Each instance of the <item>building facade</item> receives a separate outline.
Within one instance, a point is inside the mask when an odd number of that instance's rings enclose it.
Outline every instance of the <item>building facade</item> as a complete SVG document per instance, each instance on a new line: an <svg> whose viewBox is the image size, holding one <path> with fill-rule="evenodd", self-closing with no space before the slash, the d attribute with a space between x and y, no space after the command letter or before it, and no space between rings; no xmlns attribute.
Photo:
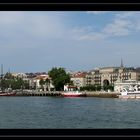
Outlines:
<svg viewBox="0 0 140 140"><path fill-rule="evenodd" d="M51 78L50 79L49 75L45 74L47 75L43 74L45 75L39 75L33 78L31 78L29 84L30 88L40 89L41 91L40 87L41 89L40 80L44 80L44 82L47 78L49 81L50 82L43 84L43 88L45 92L46 90L49 91L55 87L53 86Z"/></svg>
<svg viewBox="0 0 140 140"><path fill-rule="evenodd" d="M74 73L71 78L72 83L73 81L74 86L77 86L78 89L81 87L85 86L86 78L86 74L88 73L84 72L76 72L78 73Z"/></svg>
<svg viewBox="0 0 140 140"><path fill-rule="evenodd" d="M115 81L120 80L120 81L129 80L133 80L140 81L140 70L136 69L132 67L126 67L120 66L122 67L105 67L96 69L89 72L86 76L86 85L102 85L100 86L109 85L114 85Z"/></svg>

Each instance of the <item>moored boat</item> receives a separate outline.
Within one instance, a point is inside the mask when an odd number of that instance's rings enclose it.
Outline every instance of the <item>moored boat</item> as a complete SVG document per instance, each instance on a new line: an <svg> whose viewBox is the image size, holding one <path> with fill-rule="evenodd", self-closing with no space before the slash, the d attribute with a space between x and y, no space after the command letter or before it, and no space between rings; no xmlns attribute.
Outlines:
<svg viewBox="0 0 140 140"><path fill-rule="evenodd" d="M86 94L82 92L80 92L78 87L76 86L71 85L67 84L68 85L64 85L64 92L63 92L60 94L64 97L79 97L86 96Z"/></svg>
<svg viewBox="0 0 140 140"><path fill-rule="evenodd" d="M81 92L77 91L66 91L61 94L61 95L65 97L80 97L85 96L85 94Z"/></svg>
<svg viewBox="0 0 140 140"><path fill-rule="evenodd" d="M0 92L0 96L15 96L16 94L17 93L11 92Z"/></svg>

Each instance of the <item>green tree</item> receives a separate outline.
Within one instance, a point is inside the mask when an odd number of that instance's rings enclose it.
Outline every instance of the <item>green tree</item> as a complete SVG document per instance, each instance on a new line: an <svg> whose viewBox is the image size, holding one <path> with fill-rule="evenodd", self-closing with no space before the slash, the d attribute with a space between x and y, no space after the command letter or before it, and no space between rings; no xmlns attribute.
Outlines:
<svg viewBox="0 0 140 140"><path fill-rule="evenodd" d="M96 85L96 89L97 91L101 91L101 85Z"/></svg>
<svg viewBox="0 0 140 140"><path fill-rule="evenodd" d="M114 91L114 86L113 85L109 85L108 88L109 90Z"/></svg>
<svg viewBox="0 0 140 140"><path fill-rule="evenodd" d="M47 90L49 90L49 87L48 87L50 83L50 79L47 78L45 81L45 83L47 86Z"/></svg>
<svg viewBox="0 0 140 140"><path fill-rule="evenodd" d="M101 86L99 85L89 85L81 87L80 86L80 90L83 91L85 90L90 91L100 91L101 90Z"/></svg>
<svg viewBox="0 0 140 140"><path fill-rule="evenodd" d="M39 82L40 86L41 84L41 88L43 91L43 86L45 83L45 82L42 78Z"/></svg>
<svg viewBox="0 0 140 140"><path fill-rule="evenodd" d="M0 80L0 86L2 90L4 90L8 88L12 88L13 90L16 89L25 89L23 88L28 89L29 89L29 82L25 81L21 78L17 77L15 79L10 73L6 73L6 74L4 78Z"/></svg>
<svg viewBox="0 0 140 140"><path fill-rule="evenodd" d="M14 79L14 75L13 77L12 74L8 72L7 72L4 77L4 79Z"/></svg>
<svg viewBox="0 0 140 140"><path fill-rule="evenodd" d="M29 82L28 81L24 81L24 83L23 84L25 89L29 89L30 87L29 86Z"/></svg>
<svg viewBox="0 0 140 140"><path fill-rule="evenodd" d="M105 91L109 90L114 91L114 86L112 85L104 85L103 88Z"/></svg>
<svg viewBox="0 0 140 140"><path fill-rule="evenodd" d="M7 81L4 79L2 79L0 84L2 92L5 88L7 88Z"/></svg>
<svg viewBox="0 0 140 140"><path fill-rule="evenodd" d="M55 87L55 89L59 91L60 89L60 91L63 90L65 84L70 82L70 75L66 73L65 69L63 68L57 68L55 67L51 69L48 73L49 75L52 79L53 84Z"/></svg>

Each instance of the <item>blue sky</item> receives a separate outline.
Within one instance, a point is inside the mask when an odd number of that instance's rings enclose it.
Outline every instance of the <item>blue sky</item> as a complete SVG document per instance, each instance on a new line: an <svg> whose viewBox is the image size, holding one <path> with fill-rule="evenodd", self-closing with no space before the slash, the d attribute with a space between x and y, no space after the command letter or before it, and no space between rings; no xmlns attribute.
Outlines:
<svg viewBox="0 0 140 140"><path fill-rule="evenodd" d="M136 67L140 66L140 12L116 11L75 11L49 11L8 11L0 11L0 63L4 65L4 72L8 71L9 67L12 72L32 72L47 71L54 67L63 67L69 70L77 71L80 70L90 70L98 67L113 66L120 66L121 58L122 58L125 66L132 66Z"/></svg>

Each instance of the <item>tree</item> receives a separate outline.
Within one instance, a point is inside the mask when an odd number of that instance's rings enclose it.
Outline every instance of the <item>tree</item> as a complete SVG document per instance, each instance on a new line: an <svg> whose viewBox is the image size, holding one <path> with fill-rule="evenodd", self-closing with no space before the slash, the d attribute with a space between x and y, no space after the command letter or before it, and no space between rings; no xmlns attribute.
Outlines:
<svg viewBox="0 0 140 140"><path fill-rule="evenodd" d="M12 74L8 72L7 72L4 77L4 79L14 79L14 75L13 77Z"/></svg>
<svg viewBox="0 0 140 140"><path fill-rule="evenodd" d="M97 85L96 88L97 91L101 91L101 85Z"/></svg>
<svg viewBox="0 0 140 140"><path fill-rule="evenodd" d="M25 89L29 89L30 87L29 86L29 82L28 81L24 81L24 87Z"/></svg>
<svg viewBox="0 0 140 140"><path fill-rule="evenodd" d="M109 90L114 91L114 86L113 85L109 85L108 88Z"/></svg>
<svg viewBox="0 0 140 140"><path fill-rule="evenodd" d="M109 90L114 91L114 86L112 85L106 85L108 86L103 86L103 88L105 91Z"/></svg>
<svg viewBox="0 0 140 140"><path fill-rule="evenodd" d="M41 84L41 88L43 91L43 86L45 83L45 82L42 78L39 82L40 86Z"/></svg>
<svg viewBox="0 0 140 140"><path fill-rule="evenodd" d="M1 79L1 83L0 84L2 92L5 88L7 88L7 84L8 85L6 80L5 79Z"/></svg>
<svg viewBox="0 0 140 140"><path fill-rule="evenodd" d="M63 68L57 68L55 67L51 69L48 73L49 75L52 79L53 84L55 87L55 89L59 91L60 89L60 91L63 90L65 84L70 82L70 75L66 73L65 69Z"/></svg>
<svg viewBox="0 0 140 140"><path fill-rule="evenodd" d="M0 86L3 91L6 89L11 88L14 90L17 89L25 89L23 88L28 89L29 89L29 82L28 81L24 81L22 78L16 77L14 78L10 73L6 73L5 77L4 78L0 80Z"/></svg>
<svg viewBox="0 0 140 140"><path fill-rule="evenodd" d="M47 86L47 90L49 90L48 85L49 87L50 81L51 80L47 78L45 81L45 83Z"/></svg>
<svg viewBox="0 0 140 140"><path fill-rule="evenodd" d="M89 85L81 87L80 86L80 90L83 91L85 90L90 91L100 91L101 90L101 86L99 85Z"/></svg>

